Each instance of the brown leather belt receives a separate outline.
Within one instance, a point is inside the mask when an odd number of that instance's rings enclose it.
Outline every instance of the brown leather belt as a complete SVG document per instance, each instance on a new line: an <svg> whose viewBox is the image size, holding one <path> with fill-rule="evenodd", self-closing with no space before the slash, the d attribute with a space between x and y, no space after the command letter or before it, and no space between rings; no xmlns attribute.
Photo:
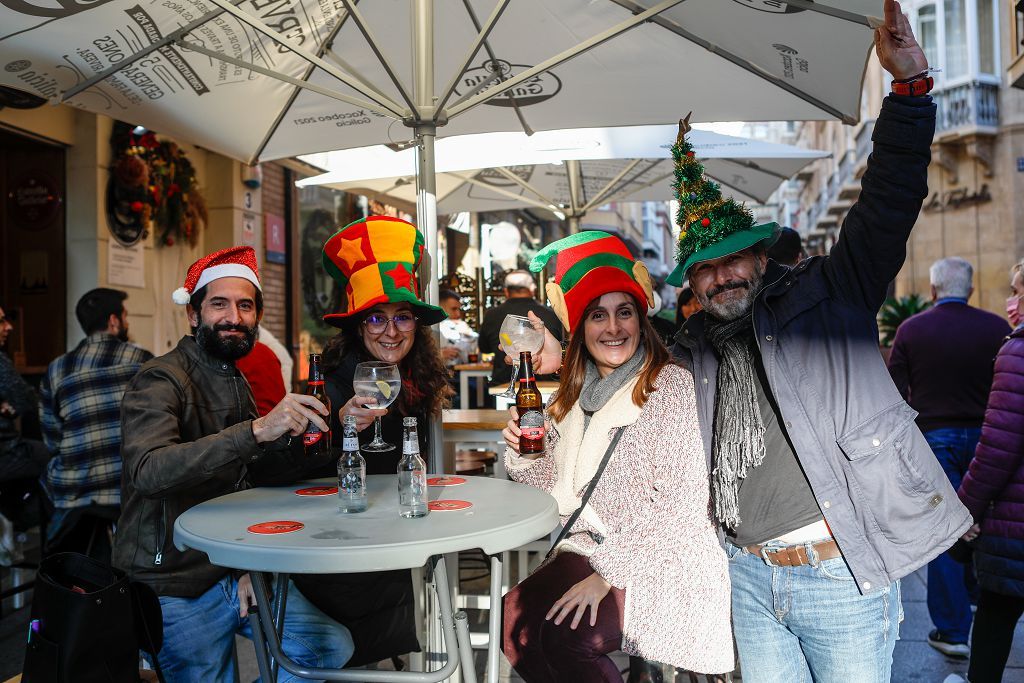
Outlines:
<svg viewBox="0 0 1024 683"><path fill-rule="evenodd" d="M744 547L746 551L763 559L768 565L792 567L813 564L825 560L841 557L842 554L835 540L832 539L809 545L814 555L809 555L807 551L808 544L793 545L779 548L769 547L762 545L752 545Z"/></svg>

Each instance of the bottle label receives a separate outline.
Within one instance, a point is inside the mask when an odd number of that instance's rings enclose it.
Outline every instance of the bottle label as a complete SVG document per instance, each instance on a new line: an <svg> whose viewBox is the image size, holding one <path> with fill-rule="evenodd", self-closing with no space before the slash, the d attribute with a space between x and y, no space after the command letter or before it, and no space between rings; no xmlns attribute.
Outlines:
<svg viewBox="0 0 1024 683"><path fill-rule="evenodd" d="M317 431L315 432L307 432L303 434L303 442L306 447L310 446L320 441L323 436L323 432Z"/></svg>
<svg viewBox="0 0 1024 683"><path fill-rule="evenodd" d="M531 410L524 413L520 418L519 425L523 438L530 440L536 440L543 439L545 435L545 429L544 416L541 411Z"/></svg>
<svg viewBox="0 0 1024 683"><path fill-rule="evenodd" d="M352 437L347 437L343 439L343 450L349 452L354 452L359 450L358 438Z"/></svg>
<svg viewBox="0 0 1024 683"><path fill-rule="evenodd" d="M411 440L403 440L403 454L419 454L419 445L417 441Z"/></svg>
<svg viewBox="0 0 1024 683"><path fill-rule="evenodd" d="M325 384L324 380L310 380L307 384L308 387L313 387L322 386Z"/></svg>

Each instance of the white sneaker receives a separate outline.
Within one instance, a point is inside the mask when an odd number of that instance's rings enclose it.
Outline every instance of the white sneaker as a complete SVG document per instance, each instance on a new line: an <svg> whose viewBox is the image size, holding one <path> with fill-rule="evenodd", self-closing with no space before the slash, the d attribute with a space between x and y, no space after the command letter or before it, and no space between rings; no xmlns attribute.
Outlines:
<svg viewBox="0 0 1024 683"><path fill-rule="evenodd" d="M948 675L945 679L943 679L942 683L967 683L966 679L958 674L953 673Z"/></svg>

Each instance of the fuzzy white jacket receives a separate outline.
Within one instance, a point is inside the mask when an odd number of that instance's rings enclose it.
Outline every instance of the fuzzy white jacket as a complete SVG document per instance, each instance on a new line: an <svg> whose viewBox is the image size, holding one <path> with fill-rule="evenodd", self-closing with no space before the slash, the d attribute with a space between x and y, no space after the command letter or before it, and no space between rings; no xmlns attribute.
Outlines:
<svg viewBox="0 0 1024 683"><path fill-rule="evenodd" d="M586 509L574 525L573 534L559 549L586 555L595 571L626 594L622 648L625 652L702 673L726 673L734 669L730 611L730 587L726 557L709 512L710 500L708 470L698 427L692 374L671 364L658 375L655 391L642 409L632 404L631 392L635 382L628 383L594 414L584 434L582 410L576 404L561 422L549 424L548 455L535 460L522 459L509 449L505 456L510 478L551 492L558 502L563 522L579 505L587 485L610 442L613 429L628 424ZM595 532L602 541L596 541L585 531Z"/></svg>

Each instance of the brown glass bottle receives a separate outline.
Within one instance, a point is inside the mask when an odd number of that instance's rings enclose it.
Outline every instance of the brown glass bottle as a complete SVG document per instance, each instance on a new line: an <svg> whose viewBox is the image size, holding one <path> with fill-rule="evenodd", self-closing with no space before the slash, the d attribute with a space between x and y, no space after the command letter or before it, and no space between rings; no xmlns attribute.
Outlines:
<svg viewBox="0 0 1024 683"><path fill-rule="evenodd" d="M326 406L328 415L324 418L329 424L331 412L331 402L326 392L324 377L321 365L322 358L320 354L313 353L309 354L309 380L307 386L307 394L318 399ZM327 456L331 448L331 433L322 431L311 421L302 437L307 456Z"/></svg>
<svg viewBox="0 0 1024 683"><path fill-rule="evenodd" d="M520 357L520 385L517 393L516 404L519 416L518 425L521 431L519 445L521 454L527 455L545 452L545 426L541 393L537 387L532 362L531 352L521 352Z"/></svg>

